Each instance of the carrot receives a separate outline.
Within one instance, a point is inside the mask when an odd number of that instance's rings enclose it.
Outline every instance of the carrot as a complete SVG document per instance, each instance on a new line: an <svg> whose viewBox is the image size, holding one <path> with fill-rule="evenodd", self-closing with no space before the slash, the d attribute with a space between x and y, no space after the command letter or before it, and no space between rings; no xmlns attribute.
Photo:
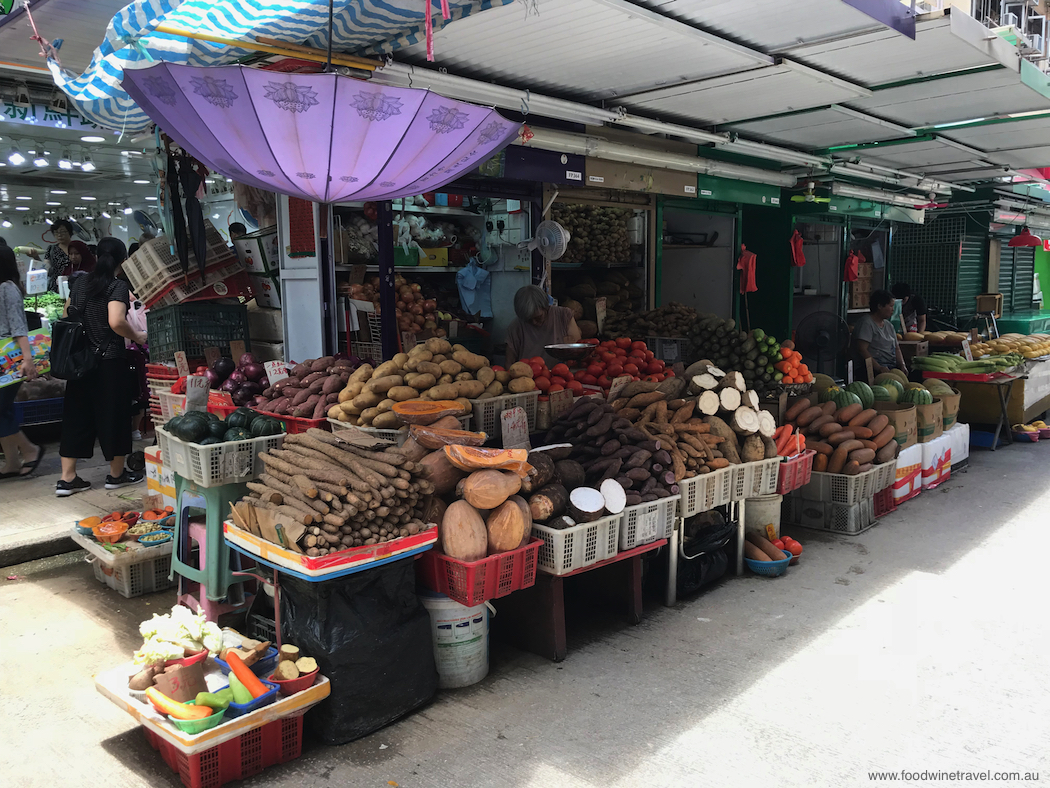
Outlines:
<svg viewBox="0 0 1050 788"><path fill-rule="evenodd" d="M236 653L229 651L226 656L227 663L238 679L251 694L253 698L258 698L264 694L269 690L258 678L244 663Z"/></svg>
<svg viewBox="0 0 1050 788"><path fill-rule="evenodd" d="M774 369L782 373L786 374L790 371L790 366L787 361L781 361L774 364Z"/></svg>
<svg viewBox="0 0 1050 788"><path fill-rule="evenodd" d="M791 432L789 431L780 436L779 438L775 438L776 447L778 455L782 455L787 448L791 437Z"/></svg>
<svg viewBox="0 0 1050 788"><path fill-rule="evenodd" d="M186 720L199 720L214 714L215 710L206 706L187 705L179 702L162 693L155 687L150 687L146 689L147 698L162 712L177 719Z"/></svg>

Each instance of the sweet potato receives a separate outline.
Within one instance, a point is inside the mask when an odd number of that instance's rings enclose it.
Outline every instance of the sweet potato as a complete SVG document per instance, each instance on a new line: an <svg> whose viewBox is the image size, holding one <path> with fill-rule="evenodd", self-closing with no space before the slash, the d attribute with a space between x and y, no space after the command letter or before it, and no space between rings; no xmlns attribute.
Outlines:
<svg viewBox="0 0 1050 788"><path fill-rule="evenodd" d="M785 422L794 422L801 414L812 406L808 397L800 397L790 405L785 414Z"/></svg>
<svg viewBox="0 0 1050 788"><path fill-rule="evenodd" d="M876 416L878 412L873 409L866 409L855 414L848 422L848 426L852 427L857 426L867 426Z"/></svg>
<svg viewBox="0 0 1050 788"><path fill-rule="evenodd" d="M744 547L744 553L747 558L755 561L770 562L771 560L762 550L750 542L745 542Z"/></svg>
<svg viewBox="0 0 1050 788"><path fill-rule="evenodd" d="M835 448L828 443L821 441L807 441L806 448L815 450L820 455L825 455L830 456Z"/></svg>
<svg viewBox="0 0 1050 788"><path fill-rule="evenodd" d="M724 439L719 448L725 458L732 464L739 464L741 460L739 454L739 443L735 432L720 418L716 416L706 416L703 421L709 425L711 434Z"/></svg>
<svg viewBox="0 0 1050 788"><path fill-rule="evenodd" d="M849 460L854 461L861 465L873 461L876 455L874 450L867 448L861 448L850 453Z"/></svg>
<svg viewBox="0 0 1050 788"><path fill-rule="evenodd" d="M842 473L847 461L850 452L863 448L863 444L858 440L848 440L837 446L828 464L828 472L835 473Z"/></svg>
<svg viewBox="0 0 1050 788"><path fill-rule="evenodd" d="M871 429L873 435L879 435L886 427L889 423L889 418L884 414L878 414L865 425L870 431Z"/></svg>
<svg viewBox="0 0 1050 788"><path fill-rule="evenodd" d="M826 472L829 461L829 454L819 453L814 456L814 462L813 471Z"/></svg>
<svg viewBox="0 0 1050 788"><path fill-rule="evenodd" d="M806 427L824 413L820 406L812 406L801 413L796 420L796 424L800 427Z"/></svg>
<svg viewBox="0 0 1050 788"><path fill-rule="evenodd" d="M845 442L855 440L856 437L852 431L847 429L843 429L827 438L827 443L835 448Z"/></svg>
<svg viewBox="0 0 1050 788"><path fill-rule="evenodd" d="M851 425L851 420L858 416L863 410L863 406L859 403L855 403L838 409L834 415L834 419L841 424L846 425Z"/></svg>

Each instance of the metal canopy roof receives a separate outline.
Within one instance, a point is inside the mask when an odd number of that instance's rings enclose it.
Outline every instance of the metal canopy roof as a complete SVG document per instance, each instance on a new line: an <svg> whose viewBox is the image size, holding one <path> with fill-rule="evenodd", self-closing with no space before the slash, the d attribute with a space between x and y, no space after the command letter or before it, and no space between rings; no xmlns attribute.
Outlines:
<svg viewBox="0 0 1050 788"><path fill-rule="evenodd" d="M728 129L775 143L792 145L807 149L821 149L841 145L880 141L914 136L915 132L908 128L867 116L844 107L834 106L806 112L728 125Z"/></svg>
<svg viewBox="0 0 1050 788"><path fill-rule="evenodd" d="M1016 169L1043 168L1050 159L1050 145L1042 145L1042 146L1022 148L1014 150L1006 150L989 153L988 158L996 162Z"/></svg>
<svg viewBox="0 0 1050 788"><path fill-rule="evenodd" d="M621 0L578 0L569 4L560 0L536 0L537 13L526 16L521 5L515 3L464 18L435 32L434 44L443 66L461 75L526 86L532 89L570 94L590 100L606 99L675 84L729 74L774 63L772 58ZM397 50L399 59L425 63L426 43L416 43ZM396 48L396 42L375 48L379 53Z"/></svg>
<svg viewBox="0 0 1050 788"><path fill-rule="evenodd" d="M48 0L46 7L37 1L32 7L34 18L42 28L41 33L48 40L63 39L60 54L64 66L79 72L86 68L91 60L93 52L105 36L107 25L114 14L128 4L129 0ZM31 39L33 32L25 13L16 7L7 17L0 17L0 62L16 68L36 71L50 78L38 44Z"/></svg>
<svg viewBox="0 0 1050 788"><path fill-rule="evenodd" d="M1027 119L1019 119L961 128L946 128L942 133L953 140L979 148L986 151L997 151L1040 146L1050 144L1050 116Z"/></svg>
<svg viewBox="0 0 1050 788"><path fill-rule="evenodd" d="M980 162L985 158L982 152L942 138L928 140L917 140L913 142L902 142L863 150L857 152L865 161L895 168L926 171L933 166Z"/></svg>
<svg viewBox="0 0 1050 788"><path fill-rule="evenodd" d="M916 27L916 38L912 40L888 28L825 43L791 48L790 55L813 66L869 86L990 65L1003 65L1017 72L1019 58L1016 48L997 36L990 35L988 29L970 16L960 13L918 20Z"/></svg>
<svg viewBox="0 0 1050 788"><path fill-rule="evenodd" d="M871 95L867 89L788 60L783 60L776 65L753 69L740 73L622 97L622 103L634 109L711 124L719 124L754 117L756 111L771 114L801 110Z"/></svg>

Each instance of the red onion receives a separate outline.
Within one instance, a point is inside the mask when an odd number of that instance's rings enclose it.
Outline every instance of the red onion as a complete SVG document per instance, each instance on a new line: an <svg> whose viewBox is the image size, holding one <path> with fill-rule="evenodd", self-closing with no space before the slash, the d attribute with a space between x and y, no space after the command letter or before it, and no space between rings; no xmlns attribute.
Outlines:
<svg viewBox="0 0 1050 788"><path fill-rule="evenodd" d="M236 369L236 366L231 358L225 357L221 357L212 364L211 369L219 375L220 379L224 380L229 377L232 372Z"/></svg>
<svg viewBox="0 0 1050 788"><path fill-rule="evenodd" d="M235 404L240 405L245 405L252 400L253 396L255 396L255 392L252 392L249 388L242 386L233 391L232 398Z"/></svg>
<svg viewBox="0 0 1050 788"><path fill-rule="evenodd" d="M234 381L240 383L246 382L248 378L245 375L243 371L239 370L234 370L229 376L228 380Z"/></svg>
<svg viewBox="0 0 1050 788"><path fill-rule="evenodd" d="M256 357L250 352L241 355L237 363L237 368L242 368L246 366L258 363Z"/></svg>
<svg viewBox="0 0 1050 788"><path fill-rule="evenodd" d="M262 378L261 377L257 382L264 388L270 387L270 383L267 376L264 374Z"/></svg>
<svg viewBox="0 0 1050 788"><path fill-rule="evenodd" d="M242 367L241 371L246 379L250 381L258 381L265 375L265 371L263 367L255 362Z"/></svg>
<svg viewBox="0 0 1050 788"><path fill-rule="evenodd" d="M221 377L213 369L206 369L203 374L208 378L210 388L215 389L223 382Z"/></svg>
<svg viewBox="0 0 1050 788"><path fill-rule="evenodd" d="M231 379L228 379L222 383L219 389L232 394L238 390L241 386L241 384Z"/></svg>

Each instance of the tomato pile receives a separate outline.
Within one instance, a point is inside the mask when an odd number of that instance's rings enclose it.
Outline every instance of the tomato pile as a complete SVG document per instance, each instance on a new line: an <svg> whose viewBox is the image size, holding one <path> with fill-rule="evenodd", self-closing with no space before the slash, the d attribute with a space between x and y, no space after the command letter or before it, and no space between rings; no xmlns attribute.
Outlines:
<svg viewBox="0 0 1050 788"><path fill-rule="evenodd" d="M570 364L560 363L549 369L541 357L520 359L533 369L535 386L543 395L567 389L572 391L575 397L585 393L585 386L598 387L607 395L613 380L621 376L630 376L633 381L644 380L658 382L675 375L673 371L648 348L644 342L622 337L617 339L600 342L596 339L582 340L595 346L594 351L584 359Z"/></svg>
<svg viewBox="0 0 1050 788"><path fill-rule="evenodd" d="M772 544L782 551L789 553L796 558L801 555L803 551L802 545L791 537L783 535L777 539L773 540Z"/></svg>

